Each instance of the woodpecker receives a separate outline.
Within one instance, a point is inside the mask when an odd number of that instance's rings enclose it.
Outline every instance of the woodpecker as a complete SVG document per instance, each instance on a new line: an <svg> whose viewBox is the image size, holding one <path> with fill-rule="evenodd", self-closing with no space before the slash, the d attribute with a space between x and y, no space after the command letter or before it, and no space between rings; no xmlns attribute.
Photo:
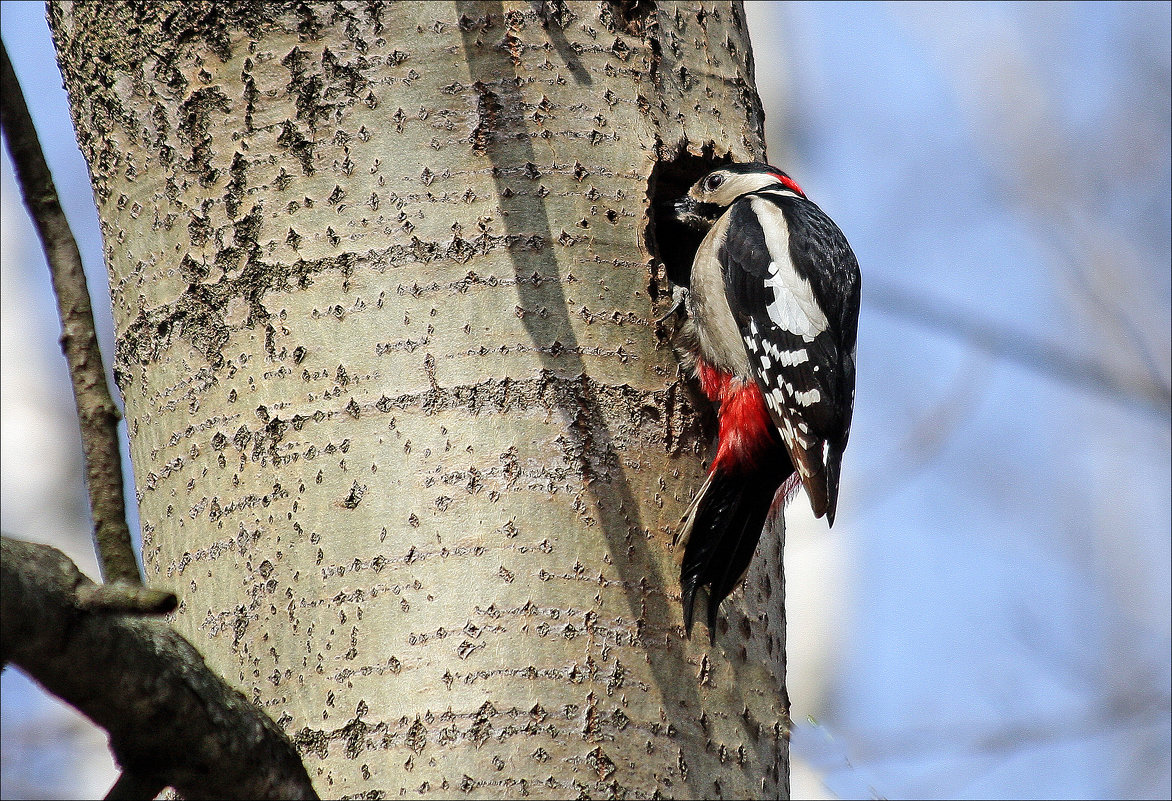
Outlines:
<svg viewBox="0 0 1172 801"><path fill-rule="evenodd" d="M843 233L785 172L764 163L726 165L703 176L669 209L672 218L703 235L692 264L684 305L687 314L678 331L704 394L718 406L718 446L706 479L689 510L677 537L685 628L690 637L697 589L708 586L708 628L713 641L718 607L744 576L772 509L778 514L802 486L816 515L834 525L841 461L849 435L855 391L855 358L861 282L857 261Z"/></svg>

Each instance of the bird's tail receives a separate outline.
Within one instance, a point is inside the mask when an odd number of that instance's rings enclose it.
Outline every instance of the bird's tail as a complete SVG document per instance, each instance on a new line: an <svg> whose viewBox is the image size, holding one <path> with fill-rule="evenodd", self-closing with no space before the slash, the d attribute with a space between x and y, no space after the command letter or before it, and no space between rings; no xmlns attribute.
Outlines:
<svg viewBox="0 0 1172 801"><path fill-rule="evenodd" d="M690 637L693 624L696 591L701 587L708 586L707 620L711 639L715 639L715 626L719 605L731 592L746 572L779 489L794 474L763 470L740 471L732 470L716 463L693 503L676 539L681 571L680 575L685 628Z"/></svg>

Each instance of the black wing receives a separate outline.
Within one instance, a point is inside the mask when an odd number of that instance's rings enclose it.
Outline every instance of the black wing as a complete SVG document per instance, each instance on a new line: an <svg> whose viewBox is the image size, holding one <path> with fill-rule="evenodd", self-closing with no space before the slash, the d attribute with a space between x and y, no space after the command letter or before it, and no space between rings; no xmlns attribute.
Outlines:
<svg viewBox="0 0 1172 801"><path fill-rule="evenodd" d="M740 198L727 212L731 217L719 254L726 292L761 391L809 497L816 516L834 520L842 454L848 439L854 400L855 358L860 279L857 262L842 232L815 204L804 198L767 190Z"/></svg>

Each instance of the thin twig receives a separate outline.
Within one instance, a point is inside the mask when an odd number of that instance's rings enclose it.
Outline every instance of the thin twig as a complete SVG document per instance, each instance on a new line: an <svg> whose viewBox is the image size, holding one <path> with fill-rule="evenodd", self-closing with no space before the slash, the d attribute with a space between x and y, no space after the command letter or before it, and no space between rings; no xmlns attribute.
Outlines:
<svg viewBox="0 0 1172 801"><path fill-rule="evenodd" d="M176 610L178 603L177 595L169 591L116 582L108 584L97 584L78 589L77 594L79 607L94 612L113 612L147 614L166 614Z"/></svg>
<svg viewBox="0 0 1172 801"><path fill-rule="evenodd" d="M0 42L0 120L25 203L36 226L50 270L62 326L61 344L68 364L79 419L84 452L95 542L103 580L140 584L140 576L126 519L121 459L117 429L120 414L107 385L80 254L61 205L22 92L4 46Z"/></svg>
<svg viewBox="0 0 1172 801"><path fill-rule="evenodd" d="M997 356L1010 360L1041 375L1123 402L1164 418L1172 417L1172 390L1165 384L1146 374L1121 374L1107 366L1062 346L1040 339L1024 330L1001 324L995 324L956 305L914 294L887 282L871 280L865 290L865 301L869 307L961 339Z"/></svg>

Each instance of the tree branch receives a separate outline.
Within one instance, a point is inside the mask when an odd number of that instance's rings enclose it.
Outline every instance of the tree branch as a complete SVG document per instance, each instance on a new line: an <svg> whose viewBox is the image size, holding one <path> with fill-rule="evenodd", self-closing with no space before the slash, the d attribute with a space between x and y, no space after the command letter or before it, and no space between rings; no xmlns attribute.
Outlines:
<svg viewBox="0 0 1172 801"><path fill-rule="evenodd" d="M317 797L296 749L272 720L208 668L196 650L166 623L123 612L95 611L78 598L95 587L62 552L47 546L0 537L0 658L14 662L52 692L69 702L110 733L111 749L126 773L112 791L116 797L131 797L152 787L172 786L187 799L227 797L312 799Z"/></svg>
<svg viewBox="0 0 1172 801"><path fill-rule="evenodd" d="M87 473L87 485L94 524L94 537L103 579L139 585L141 581L126 520L121 459L117 430L120 415L107 385L79 250L64 214L22 93L5 48L0 44L0 120L25 203L36 226L50 269L62 325L61 342L68 364L79 419Z"/></svg>
<svg viewBox="0 0 1172 801"><path fill-rule="evenodd" d="M1028 332L994 324L955 305L914 295L888 282L871 280L865 290L865 302L872 308L964 340L996 356L1007 359L1047 377L1123 402L1164 418L1172 416L1172 388L1148 375L1121 375L1107 366L1065 348L1038 338Z"/></svg>

